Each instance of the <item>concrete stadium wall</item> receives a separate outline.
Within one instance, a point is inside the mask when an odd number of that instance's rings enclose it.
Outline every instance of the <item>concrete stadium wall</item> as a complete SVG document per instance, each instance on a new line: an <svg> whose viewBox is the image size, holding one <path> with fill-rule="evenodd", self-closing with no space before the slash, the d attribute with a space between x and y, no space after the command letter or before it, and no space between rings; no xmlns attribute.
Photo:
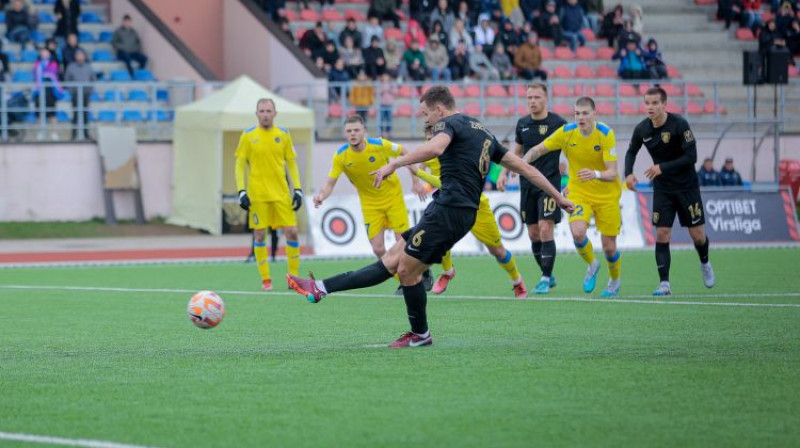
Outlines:
<svg viewBox="0 0 800 448"><path fill-rule="evenodd" d="M0 221L42 221L85 220L104 216L99 160L96 146L92 144L44 144L40 145L0 145ZM172 186L172 146L168 143L140 143L137 150L145 211L148 218L169 216L171 208ZM341 142L318 142L314 148L312 160L312 178L305 180L306 192L310 194L322 187L327 177L331 159ZM750 169L752 139L728 140L717 156L717 166L727 154L733 156L745 180L751 180ZM800 159L800 136L785 136L781 143L781 158ZM130 219L135 216L131 195L120 193L115 196L116 211L119 218ZM772 180L772 157L766 147L759 158L757 180ZM642 179L642 173L651 163L647 154L640 154L634 172ZM349 181L341 178L335 190L335 195L356 193ZM711 153L715 140L699 140L699 159ZM407 170L401 170L399 174L407 192L410 185ZM419 141L397 141L410 149L417 148ZM621 173L625 147L620 145L620 171ZM619 136L619 142L627 142L628 136Z"/></svg>

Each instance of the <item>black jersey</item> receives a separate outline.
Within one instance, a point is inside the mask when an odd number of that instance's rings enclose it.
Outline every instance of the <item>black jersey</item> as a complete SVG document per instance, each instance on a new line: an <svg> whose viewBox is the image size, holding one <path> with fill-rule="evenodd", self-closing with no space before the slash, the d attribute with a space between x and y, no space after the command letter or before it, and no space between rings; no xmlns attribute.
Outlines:
<svg viewBox="0 0 800 448"><path fill-rule="evenodd" d="M435 124L433 129L434 135L445 133L451 137L451 141L439 159L441 166L441 178L442 186L435 200L442 205L452 207L464 207L478 209L485 178L489 171L490 161L498 164L507 151L487 129L475 118L458 113L442 119Z"/></svg>
<svg viewBox="0 0 800 448"><path fill-rule="evenodd" d="M653 182L654 189L675 190L698 189L698 179L694 168L697 158L696 142L687 121L680 115L669 113L665 122L660 128L654 128L650 119L645 119L636 126L625 159L625 177L632 173L636 156L642 145L646 147L653 160L654 164L659 164L662 174L655 178Z"/></svg>
<svg viewBox="0 0 800 448"><path fill-rule="evenodd" d="M529 150L543 141L562 126L567 123L561 116L553 113L548 113L547 117L542 120L534 120L530 115L520 118L517 123L515 143L522 145L522 155L526 154ZM550 151L533 162L533 166L537 168L550 182L553 186L560 190L561 180L559 165L561 150ZM521 175L520 180L520 185L521 189L536 191L541 190Z"/></svg>

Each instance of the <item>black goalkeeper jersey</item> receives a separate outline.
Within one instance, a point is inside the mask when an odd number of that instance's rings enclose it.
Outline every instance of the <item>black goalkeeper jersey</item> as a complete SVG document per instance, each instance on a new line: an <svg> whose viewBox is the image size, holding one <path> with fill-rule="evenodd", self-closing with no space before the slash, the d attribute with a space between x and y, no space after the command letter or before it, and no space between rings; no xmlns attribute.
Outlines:
<svg viewBox="0 0 800 448"><path fill-rule="evenodd" d="M670 191L693 189L699 188L695 165L697 158L696 142L688 123L682 116L668 112L666 122L660 128L654 128L650 119L648 118L639 123L634 130L625 159L625 177L632 173L636 156L642 145L646 147L653 160L654 164L659 164L662 173L653 180L654 189Z"/></svg>
<svg viewBox="0 0 800 448"><path fill-rule="evenodd" d="M490 162L499 163L507 151L487 129L475 118L458 113L442 119L435 124L433 129L434 135L445 133L451 137L451 141L439 159L441 166L441 179L442 185L435 199L438 204L451 207L464 207L478 209L485 178L489 171Z"/></svg>
<svg viewBox="0 0 800 448"><path fill-rule="evenodd" d="M548 113L547 117L542 120L534 120L530 115L520 118L517 123L515 143L522 145L522 155L524 156L529 150L543 141L562 126L567 123L561 116L553 113ZM533 166L537 168L550 182L553 186L560 190L561 184L561 177L559 167L561 150L555 151L550 151L533 162ZM540 191L540 188L521 176L520 179L520 188L526 190L535 191Z"/></svg>

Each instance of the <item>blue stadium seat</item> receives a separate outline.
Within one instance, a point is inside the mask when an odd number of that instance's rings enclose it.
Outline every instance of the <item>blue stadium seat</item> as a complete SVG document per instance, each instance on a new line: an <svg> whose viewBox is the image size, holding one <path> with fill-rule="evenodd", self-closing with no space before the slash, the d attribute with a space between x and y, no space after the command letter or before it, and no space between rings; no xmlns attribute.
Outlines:
<svg viewBox="0 0 800 448"><path fill-rule="evenodd" d="M5 22L5 18L6 16L5 11L0 11L0 22Z"/></svg>
<svg viewBox="0 0 800 448"><path fill-rule="evenodd" d="M67 112L63 110L57 110L56 113L56 119L57 121L62 123L71 121L71 118Z"/></svg>
<svg viewBox="0 0 800 448"><path fill-rule="evenodd" d="M128 71L123 69L118 69L113 71L112 70L110 77L110 81L115 82L128 82L133 81Z"/></svg>
<svg viewBox="0 0 800 448"><path fill-rule="evenodd" d="M13 63L20 62L20 58L18 53L13 51L7 50L8 51L4 51L4 53L8 58L9 63Z"/></svg>
<svg viewBox="0 0 800 448"><path fill-rule="evenodd" d="M98 40L99 42L110 43L112 40L113 36L113 32L109 31L101 31L98 36Z"/></svg>
<svg viewBox="0 0 800 448"><path fill-rule="evenodd" d="M55 20L52 14L46 11L39 11L38 14L39 23L42 24L50 24L55 23Z"/></svg>
<svg viewBox="0 0 800 448"><path fill-rule="evenodd" d="M110 89L112 90L107 90L104 92L103 99L105 101L112 102L123 99L121 94L119 94L116 90Z"/></svg>
<svg viewBox="0 0 800 448"><path fill-rule="evenodd" d="M158 110L156 114L156 117L157 121L162 122L166 122L173 121L173 111Z"/></svg>
<svg viewBox="0 0 800 448"><path fill-rule="evenodd" d="M141 122L145 121L145 116L138 110L122 110L122 121L127 122Z"/></svg>
<svg viewBox="0 0 800 448"><path fill-rule="evenodd" d="M137 81L155 81L155 78L153 74L150 70L144 69L138 69L134 71L134 79Z"/></svg>
<svg viewBox="0 0 800 448"><path fill-rule="evenodd" d="M45 5L51 5L55 4L57 0L40 0L38 3Z"/></svg>
<svg viewBox="0 0 800 448"><path fill-rule="evenodd" d="M78 34L78 38L79 42L84 43L90 43L95 41L95 38L93 33L86 31L80 31Z"/></svg>
<svg viewBox="0 0 800 448"><path fill-rule="evenodd" d="M92 117L91 117L93 121L108 123L116 121L116 112L112 110L102 110Z"/></svg>
<svg viewBox="0 0 800 448"><path fill-rule="evenodd" d="M38 45L44 44L47 38L46 35L42 32L38 30L35 30L30 33L30 37L33 42Z"/></svg>
<svg viewBox="0 0 800 448"><path fill-rule="evenodd" d="M21 52L21 62L25 62L27 63L34 62L37 60L38 56L38 52L35 50L25 50Z"/></svg>
<svg viewBox="0 0 800 448"><path fill-rule="evenodd" d="M58 101L72 101L72 97L71 93L69 89L64 88L60 94L57 98Z"/></svg>
<svg viewBox="0 0 800 448"><path fill-rule="evenodd" d="M97 49L92 54L92 62L113 62L115 59L111 51L106 49Z"/></svg>
<svg viewBox="0 0 800 448"><path fill-rule="evenodd" d="M38 119L35 113L33 112L28 112L27 114L23 116L22 121L22 122L27 123L32 123L38 121Z"/></svg>
<svg viewBox="0 0 800 448"><path fill-rule="evenodd" d="M90 12L85 12L81 14L80 22L84 23L91 23L100 24L104 23L102 19L97 13L89 11Z"/></svg>
<svg viewBox="0 0 800 448"><path fill-rule="evenodd" d="M90 96L90 102L97 102L104 101L96 90L93 90Z"/></svg>
<svg viewBox="0 0 800 448"><path fill-rule="evenodd" d="M147 93L143 90L137 89L135 89L128 92L128 96L127 100L130 101L149 101L149 97Z"/></svg>
<svg viewBox="0 0 800 448"><path fill-rule="evenodd" d="M165 89L157 89L156 92L156 97L157 101L161 101L168 102L169 100L169 91Z"/></svg>
<svg viewBox="0 0 800 448"><path fill-rule="evenodd" d="M28 71L15 71L12 77L12 82L25 82L30 83L34 82L34 76L32 72Z"/></svg>

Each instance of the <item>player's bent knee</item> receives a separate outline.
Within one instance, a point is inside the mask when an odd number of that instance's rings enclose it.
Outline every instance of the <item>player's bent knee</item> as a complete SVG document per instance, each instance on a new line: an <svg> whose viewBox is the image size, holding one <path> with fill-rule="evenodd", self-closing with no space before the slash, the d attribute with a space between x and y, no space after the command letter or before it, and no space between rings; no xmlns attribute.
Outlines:
<svg viewBox="0 0 800 448"><path fill-rule="evenodd" d="M657 230L656 238L657 242L662 243L667 243L670 241L671 237L671 228L663 227L658 227Z"/></svg>
<svg viewBox="0 0 800 448"><path fill-rule="evenodd" d="M287 240L296 241L297 241L298 235L297 228L295 227L285 227L283 230Z"/></svg>
<svg viewBox="0 0 800 448"><path fill-rule="evenodd" d="M253 232L254 237L254 241L258 243L263 243L265 240L265 229L254 229Z"/></svg>

